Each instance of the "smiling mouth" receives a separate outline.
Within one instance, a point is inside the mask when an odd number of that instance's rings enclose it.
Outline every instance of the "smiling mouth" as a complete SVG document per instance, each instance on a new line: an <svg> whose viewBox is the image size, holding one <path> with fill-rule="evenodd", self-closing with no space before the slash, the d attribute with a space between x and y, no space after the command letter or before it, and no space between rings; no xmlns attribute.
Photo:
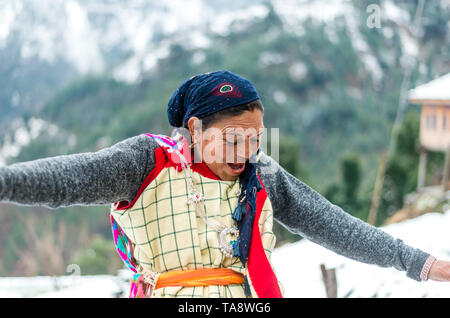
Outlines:
<svg viewBox="0 0 450 318"><path fill-rule="evenodd" d="M245 167L245 163L236 163L238 164L232 163L228 163L228 165L233 173L237 174L241 173L244 169Z"/></svg>

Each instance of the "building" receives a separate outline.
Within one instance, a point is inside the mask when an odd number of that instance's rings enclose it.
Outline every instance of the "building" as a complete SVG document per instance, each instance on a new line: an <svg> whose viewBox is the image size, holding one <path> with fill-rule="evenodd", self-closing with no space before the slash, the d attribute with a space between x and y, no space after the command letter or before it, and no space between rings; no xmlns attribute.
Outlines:
<svg viewBox="0 0 450 318"><path fill-rule="evenodd" d="M419 168L418 185L418 189L424 188L425 183L427 152L432 151L447 152L444 168L442 185L446 191L449 178L450 144L450 73L445 75L425 84L419 86L409 91L408 98L410 103L415 104L422 104L420 127L420 140L421 150Z"/></svg>

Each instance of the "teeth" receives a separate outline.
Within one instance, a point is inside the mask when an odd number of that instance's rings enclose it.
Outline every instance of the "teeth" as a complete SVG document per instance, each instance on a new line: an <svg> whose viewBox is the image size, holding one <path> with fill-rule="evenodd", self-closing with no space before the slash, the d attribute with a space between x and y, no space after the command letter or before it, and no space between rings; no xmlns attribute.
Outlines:
<svg viewBox="0 0 450 318"><path fill-rule="evenodd" d="M242 163L235 164L231 163L228 163L228 164L232 170L237 171L235 172L240 171L244 168L244 164Z"/></svg>

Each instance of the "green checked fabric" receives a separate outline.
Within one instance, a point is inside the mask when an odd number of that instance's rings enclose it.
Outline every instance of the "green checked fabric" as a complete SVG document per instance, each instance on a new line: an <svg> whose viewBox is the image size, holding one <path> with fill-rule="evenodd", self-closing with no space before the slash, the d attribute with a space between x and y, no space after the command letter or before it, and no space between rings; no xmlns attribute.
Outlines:
<svg viewBox="0 0 450 318"><path fill-rule="evenodd" d="M151 181L132 206L122 210L112 209L111 214L132 242L133 248L133 255L136 261L138 272L147 272L158 273L175 270L228 267L244 274L244 269L238 258L225 258L219 248L219 234L207 226L201 217L197 215L193 207L187 204L188 190L184 174L173 167L167 166ZM199 190L203 192L206 199L205 204L206 213L209 219L230 226L232 221L231 216L238 202L239 178L235 181L225 181L208 178L197 172L192 171L193 180ZM183 287L168 287L156 289L151 297L245 297L243 285L228 285L229 286ZM273 220L271 203L267 198L264 204L259 223L261 236L266 254L270 261L270 256L275 244L275 237L272 231ZM252 295L255 295L252 285Z"/></svg>

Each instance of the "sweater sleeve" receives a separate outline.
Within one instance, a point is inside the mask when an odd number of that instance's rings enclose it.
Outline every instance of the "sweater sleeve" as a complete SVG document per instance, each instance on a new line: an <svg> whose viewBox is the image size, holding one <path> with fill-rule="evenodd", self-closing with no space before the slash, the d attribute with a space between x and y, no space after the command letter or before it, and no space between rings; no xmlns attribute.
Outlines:
<svg viewBox="0 0 450 318"><path fill-rule="evenodd" d="M131 201L137 193L140 186L149 172L153 169L155 162L154 150L158 147L157 143L147 136L142 134L124 140L110 147L102 149L96 152L90 152L58 156L13 164L8 166L0 167L0 201L11 202L24 205L42 205L52 209L74 205L104 205L123 200Z"/></svg>
<svg viewBox="0 0 450 318"><path fill-rule="evenodd" d="M401 271L406 271L407 276L417 281L421 281L426 262L430 255L421 250L406 245L402 240L394 238L382 230L368 224L344 211L339 207L333 204L310 187L287 172L272 158L262 153L259 160L259 173L273 207L275 219L289 230L338 254L360 262L377 265L383 267L393 267Z"/></svg>

